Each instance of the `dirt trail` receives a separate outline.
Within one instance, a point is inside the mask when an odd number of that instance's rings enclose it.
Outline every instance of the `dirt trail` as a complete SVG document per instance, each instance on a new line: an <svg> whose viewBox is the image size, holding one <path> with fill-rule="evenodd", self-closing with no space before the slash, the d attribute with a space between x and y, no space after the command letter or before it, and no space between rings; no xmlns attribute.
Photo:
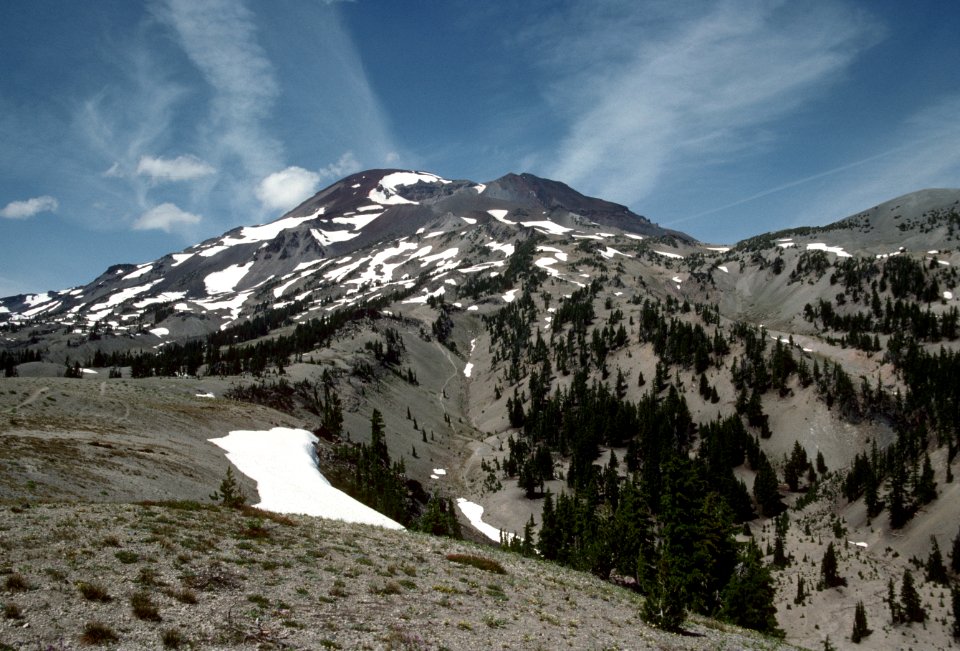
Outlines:
<svg viewBox="0 0 960 651"><path fill-rule="evenodd" d="M44 386L36 390L27 398L22 402L16 406L16 409L19 409L32 403L41 396L45 392L49 391L49 387Z"/></svg>
<svg viewBox="0 0 960 651"><path fill-rule="evenodd" d="M438 342L434 343L444 355L453 368L451 375L447 378L438 394L438 399L445 415L448 413L444 400L446 399L446 389L450 382L455 378L459 371L458 367L452 358L450 352Z"/></svg>

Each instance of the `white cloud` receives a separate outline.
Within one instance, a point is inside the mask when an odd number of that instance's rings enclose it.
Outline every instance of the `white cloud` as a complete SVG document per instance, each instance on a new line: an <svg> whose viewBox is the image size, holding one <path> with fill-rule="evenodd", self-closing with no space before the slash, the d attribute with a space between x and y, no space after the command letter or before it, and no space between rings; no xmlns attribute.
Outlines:
<svg viewBox="0 0 960 651"><path fill-rule="evenodd" d="M355 157L352 151L347 151L336 161L319 170L319 174L321 178L338 180L361 169L361 165Z"/></svg>
<svg viewBox="0 0 960 651"><path fill-rule="evenodd" d="M51 196L44 195L39 197L32 198L22 201L14 201L9 203L2 209L0 209L0 217L11 219L26 219L34 216L42 212L51 212L56 210L59 206L58 200Z"/></svg>
<svg viewBox="0 0 960 651"><path fill-rule="evenodd" d="M148 177L155 181L181 181L192 180L215 174L216 168L193 156L180 156L172 159L156 158L149 156L142 156L139 161L137 168L137 174Z"/></svg>
<svg viewBox="0 0 960 651"><path fill-rule="evenodd" d="M200 216L184 211L174 204L170 203L163 203L149 210L140 216L133 224L134 230L162 230L169 233L178 225L189 225L198 223L202 220Z"/></svg>
<svg viewBox="0 0 960 651"><path fill-rule="evenodd" d="M540 158L547 174L597 195L633 204L651 192L665 174L734 159L766 147L776 136L772 125L839 77L859 53L876 40L879 30L871 20L831 4L816 3L795 12L792 3L732 1L706 5L672 3L660 6L629 2L604 4L600 12L592 2L579 6L532 36L549 45L539 52L552 84L545 90L548 100L568 122L566 133L552 158Z"/></svg>
<svg viewBox="0 0 960 651"><path fill-rule="evenodd" d="M272 210L286 210L294 207L314 193L321 178L320 174L295 166L290 166L285 169L266 176L257 187L256 196L261 201L265 208Z"/></svg>

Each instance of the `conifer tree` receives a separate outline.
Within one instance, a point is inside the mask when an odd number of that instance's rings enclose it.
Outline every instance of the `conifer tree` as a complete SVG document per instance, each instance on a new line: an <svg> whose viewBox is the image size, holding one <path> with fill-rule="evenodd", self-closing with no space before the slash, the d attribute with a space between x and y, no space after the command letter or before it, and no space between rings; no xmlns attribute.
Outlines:
<svg viewBox="0 0 960 651"><path fill-rule="evenodd" d="M932 548L926 563L926 579L931 582L943 585L947 585L947 571L944 565L941 552L935 536L930 535Z"/></svg>
<svg viewBox="0 0 960 651"><path fill-rule="evenodd" d="M895 590L893 578L891 576L888 580L886 603L887 601L891 616L891 622L895 625L904 622L904 616L900 604L897 600Z"/></svg>
<svg viewBox="0 0 960 651"><path fill-rule="evenodd" d="M952 630L953 638L960 640L960 586L954 585L951 590L952 600L952 611L954 619Z"/></svg>
<svg viewBox="0 0 960 651"><path fill-rule="evenodd" d="M541 525L539 533L537 546L541 555L548 560L557 560L559 552L559 524L556 517L553 502L552 495L549 491L545 496L541 517Z"/></svg>
<svg viewBox="0 0 960 651"><path fill-rule="evenodd" d="M667 549L661 548L650 580L645 587L645 598L641 612L641 616L644 621L654 627L669 631L675 631L679 630L685 618L685 603L683 587L679 573L674 566L675 560Z"/></svg>
<svg viewBox="0 0 960 651"><path fill-rule="evenodd" d="M753 494L762 514L768 517L774 516L782 510L783 506L781 502L776 474L772 466L764 453L760 450L757 472L753 489Z"/></svg>
<svg viewBox="0 0 960 651"><path fill-rule="evenodd" d="M915 587L912 574L909 569L904 571L901 587L900 604L903 620L908 623L913 622L922 623L926 618L926 611L921 601L920 596Z"/></svg>
<svg viewBox="0 0 960 651"><path fill-rule="evenodd" d="M828 545L821 564L821 572L822 582L825 587L831 588L846 585L847 583L846 579L840 576L838 572L838 563L834 543L831 541Z"/></svg>
<svg viewBox="0 0 960 651"><path fill-rule="evenodd" d="M797 586L797 593L794 600L794 605L802 605L806 598L805 583L804 579L802 575L798 575Z"/></svg>
<svg viewBox="0 0 960 651"><path fill-rule="evenodd" d="M752 538L742 549L737 567L723 591L721 598L720 618L740 626L775 635L783 635L777 625L776 615L774 582L769 569L763 563L761 553Z"/></svg>
<svg viewBox="0 0 960 651"><path fill-rule="evenodd" d="M960 529L953 540L951 554L951 569L956 574L960 574Z"/></svg>
<svg viewBox="0 0 960 651"><path fill-rule="evenodd" d="M873 632L868 627L866 614L864 605L862 601L858 601L855 612L851 642L858 643L864 638L870 635Z"/></svg>

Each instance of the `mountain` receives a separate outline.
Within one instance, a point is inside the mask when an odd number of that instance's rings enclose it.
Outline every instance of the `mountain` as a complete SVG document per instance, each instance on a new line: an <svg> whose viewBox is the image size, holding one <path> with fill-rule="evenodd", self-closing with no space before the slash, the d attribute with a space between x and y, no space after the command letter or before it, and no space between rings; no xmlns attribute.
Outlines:
<svg viewBox="0 0 960 651"><path fill-rule="evenodd" d="M222 478L223 453L208 441L233 431L296 427L316 432L318 464L330 481L407 526L415 526L445 499L473 540L500 539L500 529L537 541L521 551L633 586L662 608L644 615L667 629L678 625L668 614L685 609L771 632L779 625L793 644L848 648L856 603L862 600L872 633L861 645L945 647L950 643L956 574L948 559L960 519L960 489L953 478L960 438L959 274L960 190L924 189L831 224L763 234L729 246L708 245L554 181L513 174L482 184L399 170L371 170L338 181L271 224L239 228L149 264L113 266L92 283L66 291L2 299L0 363L8 373L0 406L0 497L13 500L206 500ZM927 613L926 627L892 619L886 596L891 577L897 594L909 569ZM928 573L934 540L943 552L944 574ZM836 573L822 570L829 547L837 560Z"/></svg>

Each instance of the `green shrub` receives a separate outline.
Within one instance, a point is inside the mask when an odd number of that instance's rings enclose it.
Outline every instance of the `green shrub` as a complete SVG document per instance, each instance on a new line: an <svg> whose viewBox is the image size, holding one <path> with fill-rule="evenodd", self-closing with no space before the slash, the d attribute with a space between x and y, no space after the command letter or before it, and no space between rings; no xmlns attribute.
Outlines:
<svg viewBox="0 0 960 651"><path fill-rule="evenodd" d="M479 569L490 572L500 574L506 574L506 571L500 563L492 559L480 556L469 554L449 554L445 557L450 561L461 564L470 565Z"/></svg>

